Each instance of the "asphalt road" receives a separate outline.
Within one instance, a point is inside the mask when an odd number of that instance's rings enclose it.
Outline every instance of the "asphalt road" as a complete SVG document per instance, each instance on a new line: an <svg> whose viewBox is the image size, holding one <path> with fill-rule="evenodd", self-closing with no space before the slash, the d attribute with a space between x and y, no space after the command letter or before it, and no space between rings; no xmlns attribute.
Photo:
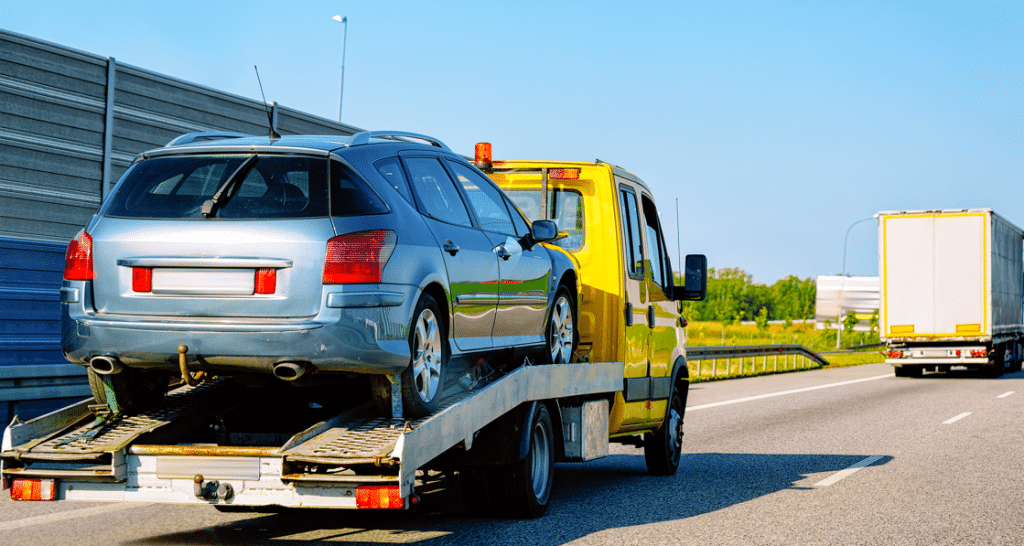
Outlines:
<svg viewBox="0 0 1024 546"><path fill-rule="evenodd" d="M296 545L349 543L446 545L451 544L605 544L618 546L636 544L871 544L1024 544L1024 431L1024 372L987 380L963 372L919 378L895 378L887 365L868 365L694 385L689 394L681 472L671 477L648 476L640 449L613 445L611 456L587 464L559 464L552 503L545 518L517 521L467 518L457 491L441 489L424 493L422 503L411 511L377 513L328 510L293 511L275 514L221 513L208 507L146 504L52 503L0 501L0 545L162 545L167 544Z"/></svg>

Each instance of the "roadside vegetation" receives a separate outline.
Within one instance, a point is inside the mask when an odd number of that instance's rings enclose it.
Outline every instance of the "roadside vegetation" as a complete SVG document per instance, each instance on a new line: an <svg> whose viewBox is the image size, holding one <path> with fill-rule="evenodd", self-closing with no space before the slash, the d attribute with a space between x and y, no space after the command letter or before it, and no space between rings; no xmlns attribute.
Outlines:
<svg viewBox="0 0 1024 546"><path fill-rule="evenodd" d="M686 302L682 304L682 314L688 321L687 346L716 346L800 344L816 352L829 362L830 368L884 362L880 347L871 346L879 343L877 313L866 321L861 321L851 313L843 320L839 351L837 351L837 332L830 322L827 330L816 330L814 324L816 287L813 279L800 279L792 275L771 285L753 284L751 276L740 269L730 268L711 269L709 273L707 298L700 302ZM815 363L792 356L776 356L699 362L690 360L691 382L783 372L820 367Z"/></svg>

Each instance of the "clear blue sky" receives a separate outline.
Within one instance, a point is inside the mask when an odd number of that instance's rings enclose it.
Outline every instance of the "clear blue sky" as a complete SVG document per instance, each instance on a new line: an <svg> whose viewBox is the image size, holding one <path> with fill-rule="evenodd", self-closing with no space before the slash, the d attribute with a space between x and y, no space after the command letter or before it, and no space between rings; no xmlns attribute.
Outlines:
<svg viewBox="0 0 1024 546"><path fill-rule="evenodd" d="M649 2L459 1L268 1L74 2L5 0L0 8L0 27L242 96L260 98L252 66L258 64L268 100L330 119L337 119L343 25L330 19L337 14L349 17L345 71L344 122L363 128L411 130L436 136L460 153L471 154L474 141L492 141L497 159L605 160L634 172L652 186L675 259L676 204L679 200L682 253L705 253L713 267L740 267L764 284L792 274L804 278L841 272L844 236L851 224L882 210L986 207L1024 227L1024 4L1018 2L918 1ZM851 229L846 261L849 275L877 275L875 222L864 222Z"/></svg>

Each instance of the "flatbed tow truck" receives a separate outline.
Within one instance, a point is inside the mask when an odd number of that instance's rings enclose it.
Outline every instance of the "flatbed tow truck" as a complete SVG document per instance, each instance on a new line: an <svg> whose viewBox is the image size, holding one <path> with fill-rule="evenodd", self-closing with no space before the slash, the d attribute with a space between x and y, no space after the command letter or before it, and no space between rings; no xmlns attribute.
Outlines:
<svg viewBox="0 0 1024 546"><path fill-rule="evenodd" d="M283 396L280 405L267 406L268 397L254 397L253 389L222 377L195 387L183 386L168 394L162 404L147 412L109 416L89 399L31 421L9 425L3 436L2 467L3 485L15 500L127 501L208 504L227 511L241 507L407 508L417 502L416 483L440 474L427 470L463 469L463 493L472 492L472 481L483 479L468 469L476 463L513 477L510 486L473 505L502 507L504 513L528 517L541 515L547 503L556 452L560 460L583 461L607 455L609 401L624 385L621 362L522 366L481 379L474 389L450 388L440 410L424 418L409 420L381 417L370 402L323 418L327 409ZM478 437L486 437L491 449L470 451ZM517 463L521 450L528 456Z"/></svg>

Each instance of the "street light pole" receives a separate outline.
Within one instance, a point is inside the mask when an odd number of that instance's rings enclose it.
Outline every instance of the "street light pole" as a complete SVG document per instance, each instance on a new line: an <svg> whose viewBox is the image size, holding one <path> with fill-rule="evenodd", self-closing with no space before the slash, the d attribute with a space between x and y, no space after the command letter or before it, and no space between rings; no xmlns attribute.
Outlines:
<svg viewBox="0 0 1024 546"><path fill-rule="evenodd" d="M338 122L340 123L342 119L342 111L343 99L344 81L345 59L345 55L347 39L347 16L334 15L332 19L341 23L344 24L343 42L340 85L339 98L339 105Z"/></svg>
<svg viewBox="0 0 1024 546"><path fill-rule="evenodd" d="M846 256L848 237L850 232L855 225L868 221L874 220L874 216L856 221L849 226L844 237L843 260L841 275L841 281L837 309L837 328L836 349L841 349L842 315L843 294L845 285L846 269Z"/></svg>

